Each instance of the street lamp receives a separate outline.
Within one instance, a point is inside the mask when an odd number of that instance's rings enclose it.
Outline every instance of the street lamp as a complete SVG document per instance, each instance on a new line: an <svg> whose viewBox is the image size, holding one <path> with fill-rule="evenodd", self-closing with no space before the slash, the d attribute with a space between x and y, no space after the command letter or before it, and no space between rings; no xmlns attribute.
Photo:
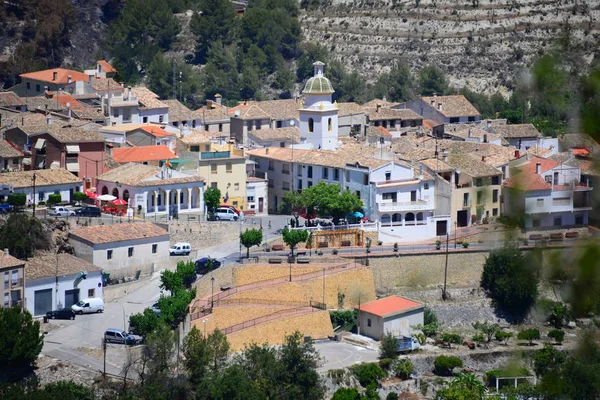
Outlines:
<svg viewBox="0 0 600 400"><path fill-rule="evenodd" d="M205 318L202 322L203 322L204 332L204 337L206 337L206 324L208 320L208 319Z"/></svg>
<svg viewBox="0 0 600 400"><path fill-rule="evenodd" d="M291 283L292 279L291 264L290 259L289 261L289 257L288 257L289 273L289 280Z"/></svg>
<svg viewBox="0 0 600 400"><path fill-rule="evenodd" d="M214 305L214 283L215 279L214 277L215 276L211 277L211 312Z"/></svg>
<svg viewBox="0 0 600 400"><path fill-rule="evenodd" d="M455 229L455 240L454 247L456 250L457 246L457 221L454 221Z"/></svg>

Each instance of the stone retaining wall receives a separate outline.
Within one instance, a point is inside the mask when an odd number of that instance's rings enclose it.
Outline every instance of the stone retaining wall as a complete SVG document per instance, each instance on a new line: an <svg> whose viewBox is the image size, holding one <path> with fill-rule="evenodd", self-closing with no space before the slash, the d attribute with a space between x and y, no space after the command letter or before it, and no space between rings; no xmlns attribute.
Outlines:
<svg viewBox="0 0 600 400"><path fill-rule="evenodd" d="M192 322L195 327L202 332L204 332L205 326L204 320L206 320L206 332L210 333L217 329L222 329L247 321L257 318L292 307L284 307L253 305L244 305L240 306L221 306L213 308L213 313Z"/></svg>
<svg viewBox="0 0 600 400"><path fill-rule="evenodd" d="M171 222L170 225L171 243L182 242L187 242L191 244L193 250L210 247L221 243L233 240L239 237L239 224L227 221L219 222Z"/></svg>

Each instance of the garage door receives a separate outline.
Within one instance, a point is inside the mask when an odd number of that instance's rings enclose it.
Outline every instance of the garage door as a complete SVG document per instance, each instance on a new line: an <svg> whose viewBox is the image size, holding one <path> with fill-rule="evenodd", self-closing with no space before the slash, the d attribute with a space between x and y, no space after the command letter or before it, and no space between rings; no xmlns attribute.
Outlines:
<svg viewBox="0 0 600 400"><path fill-rule="evenodd" d="M47 311L52 311L52 289L47 289L34 292L34 315L45 315Z"/></svg>
<svg viewBox="0 0 600 400"><path fill-rule="evenodd" d="M65 293L65 299L64 306L65 308L69 308L74 304L75 304L80 301L79 300L79 289L75 289L71 290L66 290Z"/></svg>

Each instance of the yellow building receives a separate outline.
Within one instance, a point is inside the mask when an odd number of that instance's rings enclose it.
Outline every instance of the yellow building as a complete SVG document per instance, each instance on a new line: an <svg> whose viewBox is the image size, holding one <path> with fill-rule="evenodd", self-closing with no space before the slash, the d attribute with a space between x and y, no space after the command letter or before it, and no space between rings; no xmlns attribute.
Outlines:
<svg viewBox="0 0 600 400"><path fill-rule="evenodd" d="M227 151L205 152L200 153L198 174L206 178L205 184L207 188L211 187L215 187L220 190L222 198L222 203L229 204L241 210L246 210L246 161L245 157L235 154L236 150L229 150Z"/></svg>

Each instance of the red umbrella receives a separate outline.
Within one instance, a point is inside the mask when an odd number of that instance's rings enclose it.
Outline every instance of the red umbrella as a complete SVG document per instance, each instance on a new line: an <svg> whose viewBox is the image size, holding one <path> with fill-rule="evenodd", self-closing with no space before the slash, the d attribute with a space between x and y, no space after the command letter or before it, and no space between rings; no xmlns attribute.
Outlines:
<svg viewBox="0 0 600 400"><path fill-rule="evenodd" d="M305 212L304 213L300 213L299 216L305 219L312 220L310 219L315 219L316 217L316 215L311 215Z"/></svg>
<svg viewBox="0 0 600 400"><path fill-rule="evenodd" d="M85 191L84 194L88 196L90 198L94 200L99 196L95 193L88 190L89 191Z"/></svg>
<svg viewBox="0 0 600 400"><path fill-rule="evenodd" d="M111 202L111 203L115 205L124 205L128 204L127 201L126 201L122 199L117 199Z"/></svg>

